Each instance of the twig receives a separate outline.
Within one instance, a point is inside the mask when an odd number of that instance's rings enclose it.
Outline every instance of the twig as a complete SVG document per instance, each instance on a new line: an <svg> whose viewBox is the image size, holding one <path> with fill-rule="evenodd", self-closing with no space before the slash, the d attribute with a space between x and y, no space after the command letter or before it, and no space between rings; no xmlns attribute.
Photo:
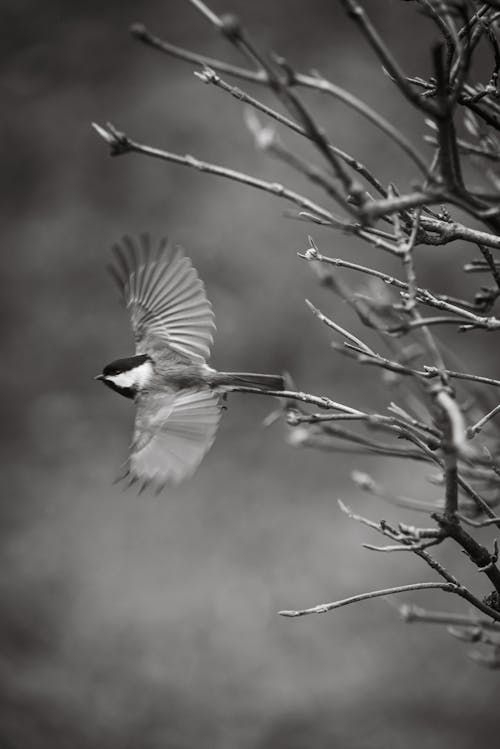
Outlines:
<svg viewBox="0 0 500 749"><path fill-rule="evenodd" d="M440 325L461 325L462 321L458 317L440 316L436 316L434 317L422 317L406 322L404 322L400 325L389 328L387 332L392 333L404 333L419 328ZM481 323L477 322L473 324L477 327L483 327Z"/></svg>
<svg viewBox="0 0 500 749"><path fill-rule="evenodd" d="M218 28L221 28L222 22L216 14L204 3L200 0L188 0L191 4L195 6L200 13L206 17L208 21Z"/></svg>
<svg viewBox="0 0 500 749"><path fill-rule="evenodd" d="M422 582L371 591L333 602L320 604L309 608L294 610L284 610L277 612L281 615L287 617L297 617L312 614L326 613L328 611L365 600L416 590L435 589L440 589L444 591L453 593L457 591L457 586L450 583L430 582Z"/></svg>
<svg viewBox="0 0 500 749"><path fill-rule="evenodd" d="M421 227L432 234L437 234L438 236L433 242L431 237L426 237L426 244L447 244L452 241L461 240L490 247L494 249L500 249L500 236L468 227L455 221L447 222L425 216L421 216Z"/></svg>
<svg viewBox="0 0 500 749"><path fill-rule="evenodd" d="M471 438L478 434L482 430L486 423L496 416L500 411L500 405L495 406L489 413L482 417L478 422L471 426L467 430L467 437Z"/></svg>
<svg viewBox="0 0 500 749"><path fill-rule="evenodd" d="M443 433L442 447L445 473L445 502L444 515L451 523L455 520L458 507L458 488L457 477L458 473L457 464L459 451L464 443L465 433L463 418L457 404L446 390L440 388L435 395L435 401L440 409L443 425L441 429Z"/></svg>
<svg viewBox="0 0 500 749"><path fill-rule="evenodd" d="M349 17L351 17L358 26L370 45L374 50L381 62L397 85L403 96L420 109L428 114L434 113L436 110L434 103L423 99L408 83L405 75L400 69L394 58L374 27L361 5L353 0L341 0L342 3Z"/></svg>
<svg viewBox="0 0 500 749"><path fill-rule="evenodd" d="M452 626L448 626L447 630L450 635L462 641L470 643L480 643L493 646L496 648L500 648L500 640L483 631L482 627L466 628ZM500 661L499 659L498 665L500 665Z"/></svg>
<svg viewBox="0 0 500 749"><path fill-rule="evenodd" d="M500 527L500 517L495 516L479 521L472 520L472 519L459 513L458 516L461 521L466 524L476 528L485 527L493 525Z"/></svg>
<svg viewBox="0 0 500 749"><path fill-rule="evenodd" d="M414 290L415 300L426 305L453 313L478 326L491 331L500 327L500 320L494 317L482 316L468 310L458 304L459 300L454 303L450 302L449 297L432 293L427 289L416 286ZM388 285L408 292L409 284L398 279L393 276L368 267L338 258L332 258L321 255L316 246L310 246L304 253L297 253L299 257L309 261L314 261L354 270L379 279ZM426 323L411 322L405 325L418 326ZM400 328L394 328L391 332L397 332ZM406 327L402 325L400 329L405 331ZM399 255L399 249L394 254ZM461 320L455 320L457 324ZM443 318L439 318L440 323Z"/></svg>
<svg viewBox="0 0 500 749"><path fill-rule="evenodd" d="M416 306L416 277L413 257L413 253L419 233L420 227L421 209L416 210L412 228L409 238L406 242L402 236L401 249L403 256L403 262L407 280L408 296L405 303L405 310L412 313Z"/></svg>
<svg viewBox="0 0 500 749"><path fill-rule="evenodd" d="M245 118L246 125L254 137L257 148L272 154L304 175L312 182L318 185L342 207L357 216L356 210L347 206L345 196L335 183L334 179L323 170L283 146L272 128L262 126L253 110L247 110Z"/></svg>
<svg viewBox="0 0 500 749"><path fill-rule="evenodd" d="M213 85L229 94L238 100L249 105L293 131L309 139L312 139L305 129L296 122L288 118L247 93L238 87L232 86L222 79L212 68L205 66L202 72L195 72L196 76L205 83ZM365 165L345 152L329 143L329 147L335 155L347 164L348 166L359 174L385 198L387 193L383 186L379 181L368 169Z"/></svg>
<svg viewBox="0 0 500 749"><path fill-rule="evenodd" d="M455 592L485 614L500 622L500 611L492 607L474 595L468 588L463 585L441 564L428 554L426 550L418 547L414 542L413 538L402 532L399 533L384 521L376 523L354 513L339 500L339 506L349 517L370 527L382 534L405 545L414 545L411 551L421 558L448 583L454 586ZM436 536L438 540L448 536L452 537L458 540L449 529L451 526L459 528L462 534L468 535L457 524L454 517L449 523L444 516L433 513L432 517L437 520L441 530ZM496 575L492 569L497 561L482 547L473 549L474 540L472 538L468 553L474 554L477 558L484 552L482 559L489 560L487 566L482 570L492 579ZM494 550L497 552L497 545Z"/></svg>
<svg viewBox="0 0 500 749"><path fill-rule="evenodd" d="M413 544L401 545L401 544L381 546L365 543L362 544L363 548L373 551L380 552L389 553L402 551L407 552L413 552L423 550L438 544L442 541L440 540L435 540Z"/></svg>
<svg viewBox="0 0 500 749"><path fill-rule="evenodd" d="M500 631L500 623L483 617L479 617L474 614L469 615L457 614L449 612L429 611L411 604L403 604L399 607L399 613L404 621L410 623L418 622L445 625L480 627L494 631Z"/></svg>
<svg viewBox="0 0 500 749"><path fill-rule="evenodd" d="M286 390L281 391L267 390L259 388L238 386L238 391L254 393L266 395L272 395L278 398L297 401L314 405L320 408L337 410L344 413L361 415L365 416L364 412L337 402L325 396L317 396L306 393Z"/></svg>
<svg viewBox="0 0 500 749"><path fill-rule="evenodd" d="M500 387L500 380L483 376L448 370L447 368L446 373L452 378L483 384L487 384L496 387ZM424 366L425 374L434 377L439 373L434 367Z"/></svg>
<svg viewBox="0 0 500 749"><path fill-rule="evenodd" d="M327 431L325 424L321 431L315 432L305 427L299 427L291 431L288 441L295 446L310 447L335 452L346 452L345 447L334 442L333 437L345 441L350 441L360 446L354 451L358 454L373 454L395 458L402 458L414 460L421 462L430 462L430 457L420 451L409 448L395 446L385 443L378 443L343 429L335 428L330 425Z"/></svg>
<svg viewBox="0 0 500 749"><path fill-rule="evenodd" d="M437 44L433 50L434 71L436 82L436 95L438 106L434 111L434 115L438 133L440 174L443 180L451 192L464 188L453 119L453 110L456 98L451 95L444 60L444 50L442 44Z"/></svg>
<svg viewBox="0 0 500 749"><path fill-rule="evenodd" d="M337 219L327 210L303 196L289 189L278 183L267 182L238 171L215 164L208 163L189 155L181 155L158 149L136 142L116 129L111 123L107 123L106 128L96 124L93 125L95 130L110 146L111 155L116 156L128 153L140 153L150 157L178 164L244 184L269 193L294 203L300 207L305 208L326 220L329 225L345 228L345 224Z"/></svg>
<svg viewBox="0 0 500 749"><path fill-rule="evenodd" d="M354 197L354 203L358 202L357 198L361 195L362 189L345 169L342 163L329 147L328 141L321 129L317 126L314 119L310 114L286 81L257 49L246 33L236 16L224 16L219 18L200 0L189 0L224 36L252 62L264 72L268 83L271 89L300 122L319 151L325 158L332 168L334 174L340 182L346 194ZM355 208L344 200L344 208L355 215ZM294 76L288 65L285 72L292 82ZM337 200L341 201L339 193Z"/></svg>
<svg viewBox="0 0 500 749"><path fill-rule="evenodd" d="M453 199L442 190L433 189L426 192L417 191L404 195L374 200L363 205L363 215L366 221L372 221L383 216L389 216L404 209L420 207L426 205L435 205Z"/></svg>
<svg viewBox="0 0 500 749"><path fill-rule="evenodd" d="M416 164L422 173L427 174L426 159L419 153L415 147L400 131L381 115L349 92L336 85L319 75L305 75L294 71L294 84L303 87L321 92L341 101L347 106L354 110L386 135ZM263 71L253 71L178 47L162 40L149 32L143 24L134 24L131 28L132 35L141 42L166 54L201 66L205 65L217 71L240 79L267 86L268 82L267 77Z"/></svg>
<svg viewBox="0 0 500 749"><path fill-rule="evenodd" d="M349 351L347 347L343 352L347 355L355 356L359 363L381 367L388 370L403 375L432 379L440 376L440 372L436 367L424 365L422 370L410 367L391 360L378 354L372 356L362 353ZM500 380L492 378L445 369L445 373L452 379L456 379L481 384L486 384L495 387L500 387ZM331 347L336 347L334 343Z"/></svg>
<svg viewBox="0 0 500 749"><path fill-rule="evenodd" d="M500 273L499 269L492 256L490 251L487 247L482 245L478 245L481 252L487 264L494 279L498 289L500 290Z"/></svg>
<svg viewBox="0 0 500 749"><path fill-rule="evenodd" d="M333 329L358 346L365 352L370 355L374 355L374 352L362 341L326 316L307 299L305 301L309 308L317 318L329 327Z"/></svg>
<svg viewBox="0 0 500 749"><path fill-rule="evenodd" d="M446 416L446 420L449 426L451 445L457 454L463 450L465 444L466 432L464 419L456 400L445 390L439 390L435 396L436 402ZM444 429L442 434L446 434Z"/></svg>
<svg viewBox="0 0 500 749"><path fill-rule="evenodd" d="M353 471L351 477L355 484L362 490L387 501L393 505L420 512L424 512L429 514L437 509L440 505L439 501L433 504L420 501L404 496L391 494L377 484L369 475L359 471ZM349 509L339 501L340 508L353 519L357 519ZM378 530L381 524L378 524Z"/></svg>
<svg viewBox="0 0 500 749"><path fill-rule="evenodd" d="M476 541L472 536L459 525L456 517L448 517L446 514L440 515L434 512L433 517L446 534L460 545L480 571L484 572L491 582L498 594L500 594L500 571L496 565L498 555L494 553L492 554L483 546Z"/></svg>

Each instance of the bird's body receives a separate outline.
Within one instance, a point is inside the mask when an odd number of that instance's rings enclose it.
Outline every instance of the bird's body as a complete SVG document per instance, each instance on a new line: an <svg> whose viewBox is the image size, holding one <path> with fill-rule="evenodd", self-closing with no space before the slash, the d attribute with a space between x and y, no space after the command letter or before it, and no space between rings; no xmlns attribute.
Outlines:
<svg viewBox="0 0 500 749"><path fill-rule="evenodd" d="M134 435L126 475L145 484L153 482L160 488L169 482L176 483L194 471L213 442L221 415L223 398L227 392L240 389L266 393L283 390L284 385L282 376L219 372L206 364L215 329L214 316L203 285L189 259L178 248L171 250L163 239L156 252L152 252L149 237L144 234L138 247L128 238L114 248L116 263L110 269L120 289L123 301L129 311L136 342L136 355L111 362L97 378L121 395L135 400L137 408Z"/></svg>

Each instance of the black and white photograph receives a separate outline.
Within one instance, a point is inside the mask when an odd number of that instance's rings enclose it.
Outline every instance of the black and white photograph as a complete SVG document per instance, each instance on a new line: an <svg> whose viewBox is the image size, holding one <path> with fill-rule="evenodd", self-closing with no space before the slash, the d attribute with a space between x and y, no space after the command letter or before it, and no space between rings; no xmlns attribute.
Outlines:
<svg viewBox="0 0 500 749"><path fill-rule="evenodd" d="M497 746L500 723L500 0L433 0L3 0L1 7L2 245L0 279L4 336L1 392L5 477L0 506L0 749L472 749Z"/></svg>

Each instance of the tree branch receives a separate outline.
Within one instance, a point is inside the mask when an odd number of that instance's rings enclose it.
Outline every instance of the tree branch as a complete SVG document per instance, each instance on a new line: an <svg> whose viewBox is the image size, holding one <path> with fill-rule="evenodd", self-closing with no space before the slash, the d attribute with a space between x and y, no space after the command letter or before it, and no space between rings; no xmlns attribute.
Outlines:
<svg viewBox="0 0 500 749"><path fill-rule="evenodd" d="M383 597L413 590L440 589L446 592L456 592L457 588L455 585L449 583L429 582L423 582L371 591L328 603L320 604L309 608L294 610L283 610L278 612L281 616L290 617L296 617L313 614L325 613L334 609L362 601L378 597Z"/></svg>

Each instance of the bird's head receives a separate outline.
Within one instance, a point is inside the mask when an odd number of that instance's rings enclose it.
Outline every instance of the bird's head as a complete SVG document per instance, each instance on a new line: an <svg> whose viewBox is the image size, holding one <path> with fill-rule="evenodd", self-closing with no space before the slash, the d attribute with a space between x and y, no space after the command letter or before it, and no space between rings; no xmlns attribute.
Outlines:
<svg viewBox="0 0 500 749"><path fill-rule="evenodd" d="M103 382L109 387L125 397L129 398L133 398L143 389L149 385L153 375L153 366L152 361L148 355L139 355L132 357L116 360L105 366L101 374L98 375L94 378Z"/></svg>

